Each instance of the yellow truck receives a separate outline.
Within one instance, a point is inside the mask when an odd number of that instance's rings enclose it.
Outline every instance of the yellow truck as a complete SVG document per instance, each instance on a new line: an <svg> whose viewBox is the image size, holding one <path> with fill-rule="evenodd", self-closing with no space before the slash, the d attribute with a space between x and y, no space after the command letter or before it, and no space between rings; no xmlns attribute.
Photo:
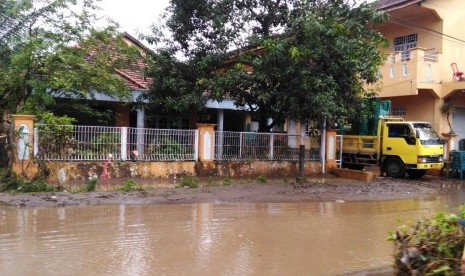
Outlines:
<svg viewBox="0 0 465 276"><path fill-rule="evenodd" d="M424 176L428 169L441 169L443 165L444 146L443 141L440 137L427 122L405 121L401 117L380 116L378 121L377 136L353 135L343 135L342 152L342 167L361 169L367 165L378 165L381 171L381 175L387 174L388 177L404 178L406 173L412 178L416 179Z"/></svg>

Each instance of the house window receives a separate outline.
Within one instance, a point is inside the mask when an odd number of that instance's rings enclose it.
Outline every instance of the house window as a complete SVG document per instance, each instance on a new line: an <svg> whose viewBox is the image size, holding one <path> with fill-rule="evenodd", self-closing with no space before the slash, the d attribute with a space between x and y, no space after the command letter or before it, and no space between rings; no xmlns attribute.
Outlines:
<svg viewBox="0 0 465 276"><path fill-rule="evenodd" d="M405 107L392 107L391 111L391 115L394 116L405 117L407 114L407 108Z"/></svg>
<svg viewBox="0 0 465 276"><path fill-rule="evenodd" d="M401 52L401 60L403 61L410 60L410 53L409 49L415 48L417 47L417 43L418 35L416 34L409 34L411 35L407 35L399 37L394 38L394 51L397 52Z"/></svg>
<svg viewBox="0 0 465 276"><path fill-rule="evenodd" d="M394 78L395 74L394 66L391 66L390 69L389 73L390 71L390 78Z"/></svg>

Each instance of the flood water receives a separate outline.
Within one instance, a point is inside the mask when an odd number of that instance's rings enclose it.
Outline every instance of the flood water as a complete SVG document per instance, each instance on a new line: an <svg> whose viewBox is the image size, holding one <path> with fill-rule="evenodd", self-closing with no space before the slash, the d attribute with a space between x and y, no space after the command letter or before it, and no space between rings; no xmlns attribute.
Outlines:
<svg viewBox="0 0 465 276"><path fill-rule="evenodd" d="M141 205L19 209L0 206L0 275L341 275L354 272L389 267L392 263L392 244L386 241L388 231L396 228L399 219L406 221L427 217L440 210L453 210L465 201L465 191L460 188L447 195L404 200L365 202L330 202L223 204Z"/></svg>

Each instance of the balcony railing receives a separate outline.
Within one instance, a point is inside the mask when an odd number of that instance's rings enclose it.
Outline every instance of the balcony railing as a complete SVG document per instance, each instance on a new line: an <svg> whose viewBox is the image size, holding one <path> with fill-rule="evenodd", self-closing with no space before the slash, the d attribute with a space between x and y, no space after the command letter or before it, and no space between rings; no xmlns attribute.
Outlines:
<svg viewBox="0 0 465 276"><path fill-rule="evenodd" d="M388 54L385 65L379 69L383 79L384 88L380 95L381 96L393 96L410 95L415 91L424 87L431 90L431 84L440 83L442 74L439 62L440 53L435 49L412 48L405 52L396 52Z"/></svg>

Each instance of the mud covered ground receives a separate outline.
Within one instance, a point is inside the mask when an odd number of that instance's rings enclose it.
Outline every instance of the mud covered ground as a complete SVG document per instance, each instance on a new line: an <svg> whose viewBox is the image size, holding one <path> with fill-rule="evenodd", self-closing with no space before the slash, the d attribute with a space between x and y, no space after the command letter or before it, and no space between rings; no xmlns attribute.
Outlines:
<svg viewBox="0 0 465 276"><path fill-rule="evenodd" d="M126 179L111 179L104 183L99 183L96 191L75 193L71 192L73 187L68 187L68 191L59 192L22 194L0 193L0 204L21 207L43 207L72 206L136 204L177 204L231 202L287 202L310 201L361 201L411 198L428 195L438 194L455 185L462 185L459 180L427 175L422 180L398 179L379 177L371 182L362 182L326 175L308 177L304 183L297 184L294 179L267 179L267 183L258 183L257 179L232 179L225 185L225 179L201 179L197 188L180 188L176 180L165 181L145 179L133 179L144 187L144 191L135 191L125 192L118 189ZM74 187L85 183L73 183Z"/></svg>

